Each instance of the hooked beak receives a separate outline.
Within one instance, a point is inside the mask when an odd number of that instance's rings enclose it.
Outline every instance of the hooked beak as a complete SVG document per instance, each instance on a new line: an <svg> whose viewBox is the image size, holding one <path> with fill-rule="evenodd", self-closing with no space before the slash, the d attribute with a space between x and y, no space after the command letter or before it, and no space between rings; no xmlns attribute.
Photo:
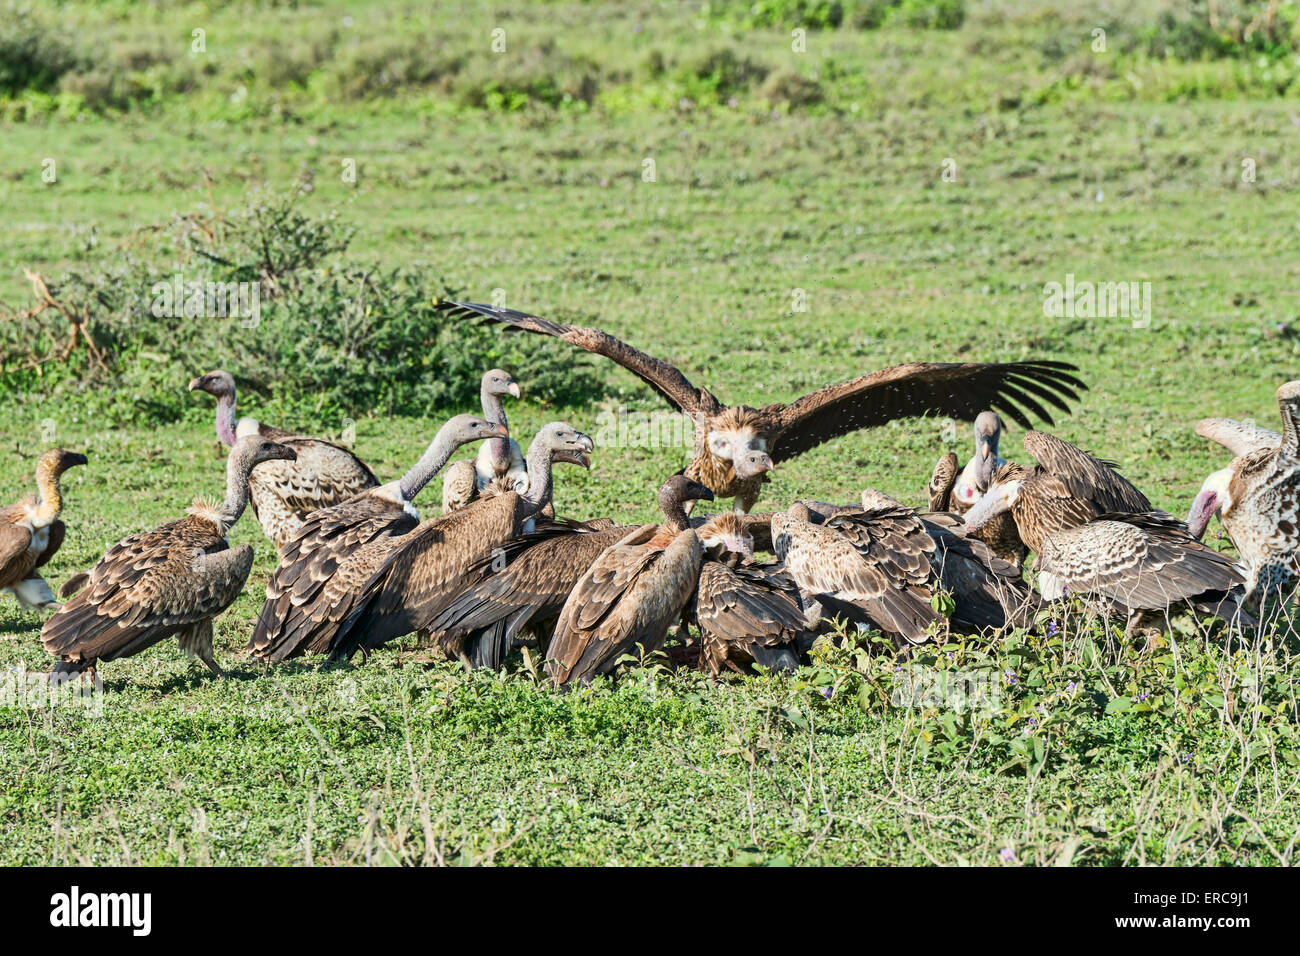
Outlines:
<svg viewBox="0 0 1300 956"><path fill-rule="evenodd" d="M585 449L589 452L594 451L594 440L589 436L583 433L578 433L578 436Z"/></svg>
<svg viewBox="0 0 1300 956"><path fill-rule="evenodd" d="M199 388L202 380L202 376L193 378L189 383L188 388L191 392Z"/></svg>
<svg viewBox="0 0 1300 956"><path fill-rule="evenodd" d="M693 497L697 500L714 501L716 496L712 490L705 486L697 484L695 490L698 493Z"/></svg>
<svg viewBox="0 0 1300 956"><path fill-rule="evenodd" d="M80 466L88 465L88 459L86 455L79 453L71 453L66 457L67 467Z"/></svg>
<svg viewBox="0 0 1300 956"><path fill-rule="evenodd" d="M1187 521L1189 531L1195 539L1200 540L1204 534L1211 518L1218 509L1218 494L1212 490L1203 490L1198 494L1191 507Z"/></svg>
<svg viewBox="0 0 1300 956"><path fill-rule="evenodd" d="M563 449L555 453L554 460L560 462L581 466L585 469L590 470L591 465L590 460L584 451L575 449Z"/></svg>
<svg viewBox="0 0 1300 956"><path fill-rule="evenodd" d="M508 438L510 434L507 425L504 424L492 423L494 430L491 434L496 437Z"/></svg>
<svg viewBox="0 0 1300 956"><path fill-rule="evenodd" d="M507 392L517 399L521 399L521 389L517 382L511 381L507 387Z"/></svg>

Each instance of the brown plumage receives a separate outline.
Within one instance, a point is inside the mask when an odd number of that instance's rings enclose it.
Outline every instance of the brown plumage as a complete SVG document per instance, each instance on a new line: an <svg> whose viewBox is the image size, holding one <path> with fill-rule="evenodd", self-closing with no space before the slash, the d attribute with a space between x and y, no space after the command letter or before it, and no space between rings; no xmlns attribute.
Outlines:
<svg viewBox="0 0 1300 956"><path fill-rule="evenodd" d="M501 546L500 550L482 557L470 571L464 586L430 625L447 643L463 642L464 656L475 666L499 669L512 649L521 645L521 635L531 631L541 643L549 639L554 623L570 593L602 552L635 529L616 525L594 528L587 524L568 522L544 524L534 532L515 537Z"/></svg>
<svg viewBox="0 0 1300 956"><path fill-rule="evenodd" d="M758 409L724 405L707 389L694 387L677 368L636 349L598 329L561 324L515 310L474 303L445 302L441 307L459 316L478 316L524 331L550 335L612 360L640 377L674 407L693 418L697 443L685 474L713 489L719 497L735 497L738 508L748 512L758 498L763 476L776 462L790 459L826 441L862 428L878 426L899 418L932 414L971 419L981 410L995 405L1026 428L1031 425L1021 407L1051 423L1047 404L1068 412L1067 401L1078 401L1076 389L1085 388L1071 373L1076 367L1058 362L983 363L915 363L893 367L810 393L790 403L770 404Z"/></svg>
<svg viewBox="0 0 1300 956"><path fill-rule="evenodd" d="M478 561L531 527L551 496L551 463L557 452L566 451L584 455L593 447L591 439L561 421L545 425L528 448L529 491L525 494L499 488L464 508L425 522L400 539L384 544L387 552L367 581L355 594L355 608L329 641L331 659L349 658L359 650L371 649L411 632L428 633L447 656L473 666L464 652L464 633L447 634L432 632L432 622L465 587Z"/></svg>
<svg viewBox="0 0 1300 956"><path fill-rule="evenodd" d="M701 665L715 678L725 669L741 673L750 663L788 672L797 669L800 652L811 644L813 635L808 631L798 587L777 565L753 563L753 541L739 515L727 512L713 517L697 530L704 553L692 613L701 635Z"/></svg>
<svg viewBox="0 0 1300 956"><path fill-rule="evenodd" d="M952 596L955 608L949 620L950 629L959 633L977 634L1014 627L1029 628L1042 602L1024 580L1019 567L1003 559L983 539L965 534L964 520L946 511L919 515L935 546L931 561L935 583Z"/></svg>
<svg viewBox="0 0 1300 956"><path fill-rule="evenodd" d="M1197 433L1221 444L1237 456L1227 467L1207 477L1190 511L1188 521L1191 534L1200 539L1212 515L1217 514L1247 568L1247 592L1256 603L1268 595L1288 599L1294 595L1300 561L1300 382L1289 382L1278 388L1277 397L1284 433L1280 434L1246 423L1225 419L1206 419L1197 424Z"/></svg>
<svg viewBox="0 0 1300 956"><path fill-rule="evenodd" d="M60 516L62 510L61 475L71 467L87 464L86 456L61 449L52 449L42 454L37 462L35 477L37 492L0 511L0 590L7 591L25 608L57 608L58 604L48 585L38 571L59 549L65 537L66 527Z"/></svg>
<svg viewBox="0 0 1300 956"><path fill-rule="evenodd" d="M659 489L659 502L665 521L632 530L603 552L581 578L564 604L547 655L546 669L557 687L589 682L593 677L613 671L624 655L637 653L638 645L646 654L661 648L670 627L679 622L698 582L702 551L698 536L689 526L683 505L686 500L713 500L712 491L683 475L674 475Z"/></svg>
<svg viewBox="0 0 1300 956"><path fill-rule="evenodd" d="M868 509L837 508L821 523L815 523L813 511L806 502L798 502L787 511L772 516L772 537L776 555L801 590L810 621L824 608L873 626L905 643L921 643L935 630L943 630L944 620L931 606L931 557L936 547L919 517L910 509L894 503Z"/></svg>
<svg viewBox="0 0 1300 956"><path fill-rule="evenodd" d="M293 537L309 515L317 510L337 504L379 483L370 468L348 449L320 438L300 435L269 426L251 418L236 419L236 386L229 372L217 370L191 380L188 389L205 391L217 397L217 435L229 447L240 437L256 435L293 448L296 460L270 463L254 471L250 486L251 506L266 535L280 548Z"/></svg>
<svg viewBox="0 0 1300 956"><path fill-rule="evenodd" d="M253 562L253 548L246 544L231 550L226 535L247 506L249 474L263 462L294 459L294 450L256 435L238 439L228 458L226 496L221 504L196 500L184 518L126 538L114 545L95 567L72 578L62 590L67 603L46 622L41 635L46 650L61 659L54 673L75 673L94 669L97 662L131 656L171 636L176 636L183 650L198 657L214 674L221 675L212 653L213 620L240 595Z"/></svg>
<svg viewBox="0 0 1300 956"><path fill-rule="evenodd" d="M1132 613L1131 626L1143 612L1162 611L1176 604L1189 603L1226 615L1220 608L1226 600L1229 612L1238 603L1234 591L1243 582L1231 559L1195 541L1180 521L1152 509L1145 496L1115 471L1112 465L1052 436L1030 431L1024 445L1039 463L1033 469L1009 463L998 470L988 491L966 515L966 531L974 531L990 516L1010 511L1026 544L1038 556L1035 565L1042 597L1053 601L1068 594L1084 596L1105 612Z"/></svg>
<svg viewBox="0 0 1300 956"><path fill-rule="evenodd" d="M963 515L976 503L988 487L994 473L1005 461L999 457L998 448L1003 427L1000 419L995 413L985 410L977 416L974 427L976 443L975 453L963 468L956 455L950 451L940 459L932 474L928 489L931 510ZM1018 534L1014 520L1008 513L992 518L975 535L985 543L1003 560L1019 568L1023 563L1027 550Z"/></svg>
<svg viewBox="0 0 1300 956"><path fill-rule="evenodd" d="M339 504L318 510L306 518L296 534L280 550L280 562L266 589L266 599L247 648L259 660L278 661L309 652L321 654L353 608L355 597L387 554L390 541L413 530L420 520L412 501L461 445L500 436L507 429L477 416L461 414L443 425L419 460L401 479L380 487L368 489Z"/></svg>

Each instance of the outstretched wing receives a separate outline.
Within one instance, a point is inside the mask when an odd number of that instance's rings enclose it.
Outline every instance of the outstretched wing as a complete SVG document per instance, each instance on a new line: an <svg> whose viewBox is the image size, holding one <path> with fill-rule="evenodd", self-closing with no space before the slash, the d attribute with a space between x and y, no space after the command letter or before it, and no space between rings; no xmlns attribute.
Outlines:
<svg viewBox="0 0 1300 956"><path fill-rule="evenodd" d="M892 367L810 393L789 404L768 405L761 410L772 458L778 462L794 457L826 441L862 428L882 425L901 418L935 415L972 420L984 409L994 408L1028 429L1032 425L1023 408L1050 424L1054 422L1047 405L1068 413L1068 402L1080 400L1076 389L1086 390L1086 386L1070 372L1078 371L1075 365L1050 360L1013 363L912 363Z"/></svg>
<svg viewBox="0 0 1300 956"><path fill-rule="evenodd" d="M675 367L638 350L599 329L558 323L520 311L483 304L452 302L439 303L438 308L458 317L478 316L507 325L517 330L553 336L585 350L609 358L640 377L673 406L692 416L701 411L711 414L719 409L718 401L705 390L698 389Z"/></svg>
<svg viewBox="0 0 1300 956"><path fill-rule="evenodd" d="M1246 422L1225 418L1206 418L1196 424L1196 433L1200 436L1216 442L1238 457L1257 451L1277 449L1282 438L1279 433Z"/></svg>
<svg viewBox="0 0 1300 956"><path fill-rule="evenodd" d="M1089 502L1096 512L1143 513L1153 510L1151 503L1136 487L1116 471L1114 462L1100 459L1077 447L1051 435L1037 431L1031 431L1024 437L1024 446L1045 471L1060 482L1069 496L1081 501Z"/></svg>

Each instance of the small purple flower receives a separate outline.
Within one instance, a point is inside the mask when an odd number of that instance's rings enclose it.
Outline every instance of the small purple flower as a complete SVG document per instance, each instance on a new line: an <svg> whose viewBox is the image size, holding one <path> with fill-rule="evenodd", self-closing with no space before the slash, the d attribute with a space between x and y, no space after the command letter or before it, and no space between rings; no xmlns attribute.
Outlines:
<svg viewBox="0 0 1300 956"><path fill-rule="evenodd" d="M822 691L823 698L830 700L832 696L832 688L828 687Z"/></svg>
<svg viewBox="0 0 1300 956"><path fill-rule="evenodd" d="M1006 681L1009 686L1015 686L1018 681L1017 675L1012 671L1009 670L1005 672L1005 677Z"/></svg>
<svg viewBox="0 0 1300 956"><path fill-rule="evenodd" d="M1049 636L1056 634L1059 628L1057 622L1053 620L1049 621L1048 628L1048 632Z"/></svg>
<svg viewBox="0 0 1300 956"><path fill-rule="evenodd" d="M1014 861L1015 857L1014 851L1009 848L1003 848L999 854L1002 860L1008 862Z"/></svg>

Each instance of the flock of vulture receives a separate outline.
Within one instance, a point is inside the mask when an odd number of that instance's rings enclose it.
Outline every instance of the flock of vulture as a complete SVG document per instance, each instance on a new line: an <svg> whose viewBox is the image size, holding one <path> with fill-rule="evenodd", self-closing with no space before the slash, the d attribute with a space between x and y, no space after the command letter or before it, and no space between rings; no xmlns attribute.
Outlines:
<svg viewBox="0 0 1300 956"><path fill-rule="evenodd" d="M25 606L54 609L41 631L44 648L58 659L51 679L68 679L172 637L216 674L212 623L243 591L254 560L251 545L230 548L226 535L250 504L280 558L247 649L254 659L271 663L311 653L342 661L414 632L465 666L499 668L516 647L537 648L556 687L584 683L664 644L674 627L684 649L714 676L755 666L792 670L831 621L849 621L887 634L900 650L952 633L983 634L1033 624L1044 603L1078 598L1091 612L1127 621L1129 629L1150 628L1175 610L1194 608L1252 628L1270 592L1289 598L1300 544L1300 381L1279 388L1282 434L1227 419L1206 419L1196 429L1237 457L1206 480L1186 523L1158 510L1108 462L1041 431L1029 430L1023 442L1033 467L1000 458L1001 412L1025 427L1078 399L1075 367L1058 362L908 364L760 408L726 405L672 367L600 331L480 304L442 303L451 320L486 320L558 338L611 359L639 376L696 425L691 462L657 489L661 521L635 526L557 516L553 499L553 465L590 466L593 440L562 421L543 426L525 451L510 435L502 399L522 395L510 374L494 369L482 377L482 413L447 420L409 471L385 485L348 448L236 416L236 384L227 372L212 371L189 384L216 397L216 431L229 450L224 501L197 499L183 518L115 543L94 567L69 579L58 602L40 573L65 538L59 476L87 459L59 448L40 457L35 494L0 512L0 586ZM779 513L750 513L774 465L857 429L922 414L974 420L975 451L965 464L950 452L934 468L924 512L870 489L848 507L803 498ZM477 456L445 469L441 515L421 520L413 501L462 446L478 443ZM1240 556L1237 560L1200 542L1208 522L1216 513ZM734 498L733 511L693 516L699 501ZM1031 552L1036 589L1023 573Z"/></svg>

